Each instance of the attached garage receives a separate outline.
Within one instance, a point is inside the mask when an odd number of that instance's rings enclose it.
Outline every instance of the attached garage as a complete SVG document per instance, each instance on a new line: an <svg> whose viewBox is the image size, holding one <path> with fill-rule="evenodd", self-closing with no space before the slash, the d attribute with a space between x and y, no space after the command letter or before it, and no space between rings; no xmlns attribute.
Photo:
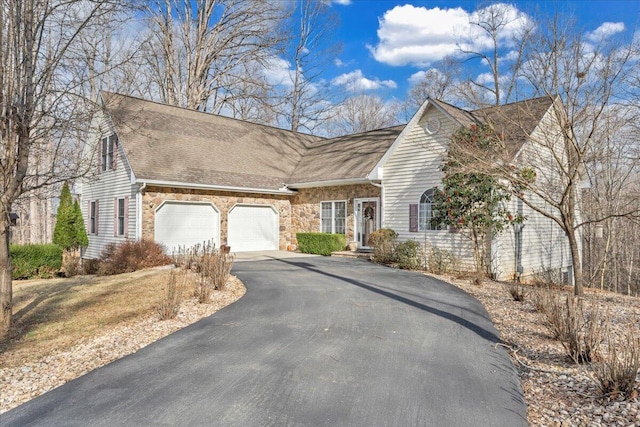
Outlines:
<svg viewBox="0 0 640 427"><path fill-rule="evenodd" d="M176 251L179 247L190 247L200 243L212 241L219 248L219 212L211 203L199 203L177 202L170 201L162 204L155 212L155 228L154 237L155 241L164 245L169 253Z"/></svg>
<svg viewBox="0 0 640 427"><path fill-rule="evenodd" d="M228 217L228 243L233 252L255 251L266 250L275 250L279 249L279 220L277 211L271 205L236 205L230 211Z"/></svg>

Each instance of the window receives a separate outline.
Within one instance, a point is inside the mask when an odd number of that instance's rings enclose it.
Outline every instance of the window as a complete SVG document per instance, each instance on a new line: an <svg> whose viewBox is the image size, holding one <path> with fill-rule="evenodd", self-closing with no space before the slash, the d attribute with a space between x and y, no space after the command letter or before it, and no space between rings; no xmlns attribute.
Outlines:
<svg viewBox="0 0 640 427"><path fill-rule="evenodd" d="M330 202L321 202L321 231L326 233L341 234L345 234L346 214L346 201L332 201Z"/></svg>
<svg viewBox="0 0 640 427"><path fill-rule="evenodd" d="M117 200L117 236L125 236L125 199L121 198Z"/></svg>
<svg viewBox="0 0 640 427"><path fill-rule="evenodd" d="M90 203L89 201L90 234L97 234L98 226L98 202L96 201L91 201Z"/></svg>
<svg viewBox="0 0 640 427"><path fill-rule="evenodd" d="M425 191L422 195L420 199L418 213L418 217L419 231L436 230L441 230L445 228L443 226L434 224L432 220L434 216L434 212L433 208L434 202L435 188L432 188Z"/></svg>
<svg viewBox="0 0 640 427"><path fill-rule="evenodd" d="M101 141L101 171L106 171L115 168L114 155L114 148L116 144L116 135L111 135L107 137L104 137Z"/></svg>

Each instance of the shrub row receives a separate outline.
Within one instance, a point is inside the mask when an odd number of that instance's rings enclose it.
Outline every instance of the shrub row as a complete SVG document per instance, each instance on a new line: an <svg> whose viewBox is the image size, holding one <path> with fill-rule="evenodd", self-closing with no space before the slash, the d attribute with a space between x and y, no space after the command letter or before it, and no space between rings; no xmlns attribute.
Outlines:
<svg viewBox="0 0 640 427"><path fill-rule="evenodd" d="M315 254L329 256L333 252L345 250L346 244L346 236L342 234L318 233L298 233L296 234L299 250L304 253Z"/></svg>
<svg viewBox="0 0 640 427"><path fill-rule="evenodd" d="M192 273L195 277L195 286L194 293L200 303L205 303L209 301L211 295L214 290L224 291L234 262L233 256L218 248L210 241L190 247L182 247L173 256L174 264L186 271Z"/></svg>
<svg viewBox="0 0 640 427"><path fill-rule="evenodd" d="M398 235L393 229L383 228L371 233L369 239L369 243L373 248L373 261L382 264L391 264L403 269L415 270L420 269L425 269L432 273L439 274L450 273L459 269L459 262L451 252L434 247L427 254L421 244L414 240L409 240L402 242L397 242Z"/></svg>
<svg viewBox="0 0 640 427"><path fill-rule="evenodd" d="M10 251L12 262L12 279L49 278L55 276L61 268L62 262L62 249L58 246L54 244L29 244L25 245L10 245Z"/></svg>

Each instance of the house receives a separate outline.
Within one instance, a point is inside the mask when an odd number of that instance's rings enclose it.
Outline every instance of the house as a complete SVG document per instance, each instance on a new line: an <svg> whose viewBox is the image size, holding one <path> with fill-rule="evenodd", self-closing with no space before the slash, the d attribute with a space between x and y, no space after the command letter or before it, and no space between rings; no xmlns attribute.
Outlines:
<svg viewBox="0 0 640 427"><path fill-rule="evenodd" d="M429 217L432 191L441 184L441 166L451 133L460 126L490 119L506 135L505 140L516 158L527 150L527 136L545 127L552 101L544 97L500 107L511 118L525 106L530 114L525 127L513 127L499 121L504 115L491 108L469 112L437 100L427 99L408 124L359 134L327 139L112 93L103 93L100 100L104 108L94 117L95 137L85 145L84 158L95 165L96 174L80 183L83 210L90 243L83 253L84 258L96 258L108 244L131 239L155 239L169 250L210 240L217 245L228 244L234 252L297 248L296 232L316 232L343 233L361 247L368 247L368 234L381 227L394 228L401 240L414 239L428 246L448 250L465 263L472 259L470 242L463 234L441 229L431 229ZM570 271L571 261L563 232L550 221L513 200L514 208L529 217L524 228L507 231L495 237L491 250L493 268L497 277L511 277L520 269L526 274L544 270Z"/></svg>

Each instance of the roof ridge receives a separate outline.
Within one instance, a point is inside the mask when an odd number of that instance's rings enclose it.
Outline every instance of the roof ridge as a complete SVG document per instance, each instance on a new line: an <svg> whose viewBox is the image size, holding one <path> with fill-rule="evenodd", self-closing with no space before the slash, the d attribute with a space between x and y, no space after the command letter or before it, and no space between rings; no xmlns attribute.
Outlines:
<svg viewBox="0 0 640 427"><path fill-rule="evenodd" d="M231 120L242 123L257 126L274 129L296 135L299 135L317 138L321 140L326 140L327 138L309 133L301 132L296 132L286 129L277 126L259 123L244 119L240 119L210 112L202 111L180 106L147 99L127 94L103 90L100 92L109 96L117 96L134 99L142 102L151 103L163 107L173 108L187 111L193 113L198 113L227 120Z"/></svg>
<svg viewBox="0 0 640 427"><path fill-rule="evenodd" d="M402 127L406 127L408 123L403 123L405 124L401 124L370 130L351 134L347 134L339 136L327 138L319 143L324 145L332 143L335 140L343 138L354 137L364 136L371 133L376 132Z"/></svg>

